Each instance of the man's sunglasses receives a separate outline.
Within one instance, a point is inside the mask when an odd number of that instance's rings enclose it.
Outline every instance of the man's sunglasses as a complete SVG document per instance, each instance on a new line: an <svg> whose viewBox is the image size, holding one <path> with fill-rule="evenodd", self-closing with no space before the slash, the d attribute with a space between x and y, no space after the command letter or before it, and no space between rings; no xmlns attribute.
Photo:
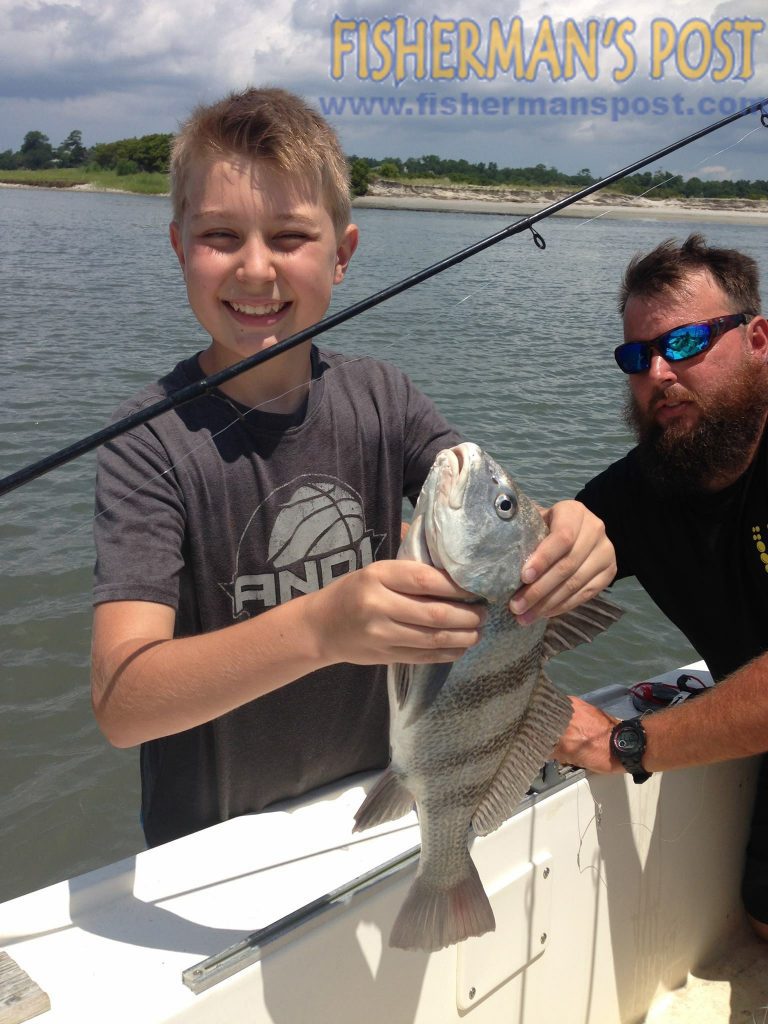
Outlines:
<svg viewBox="0 0 768 1024"><path fill-rule="evenodd" d="M677 362L688 359L705 351L723 334L740 325L748 323L751 318L747 313L726 315L705 321L678 327L648 342L635 341L625 343L617 347L614 352L616 361L623 373L632 374L647 371L650 367L652 351L656 350L668 362Z"/></svg>

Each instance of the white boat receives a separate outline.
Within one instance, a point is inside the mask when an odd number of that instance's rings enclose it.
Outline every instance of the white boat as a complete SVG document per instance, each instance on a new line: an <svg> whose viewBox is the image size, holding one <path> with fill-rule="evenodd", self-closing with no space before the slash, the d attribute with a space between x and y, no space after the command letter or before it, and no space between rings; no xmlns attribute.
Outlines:
<svg viewBox="0 0 768 1024"><path fill-rule="evenodd" d="M468 1019L473 1024L626 1024L640 1020L711 1021L741 1020L762 1024L768 1011L768 971L756 966L767 953L746 934L738 890L758 759L653 775L642 787L623 775L602 777L575 770L550 771L550 788L526 798L512 818L494 834L473 843L472 853L494 907L497 931L432 954L397 951L386 945L391 925L413 875L420 832L414 814L362 834L352 834L353 815L374 776L348 780L348 785L316 792L258 815L243 817L0 905L0 949L7 953L5 978L0 968L0 1023L21 1021L40 1010L49 1024L153 1024L163 1022L278 1024L450 1024ZM635 715L625 687L611 686L588 697L621 718ZM751 1018L731 1016L733 990L726 973L739 956L741 998L754 1001ZM696 1002L696 973L715 961L714 987ZM728 1015L712 1015L719 974ZM657 678L674 681L681 669ZM706 675L702 663L689 670Z"/></svg>

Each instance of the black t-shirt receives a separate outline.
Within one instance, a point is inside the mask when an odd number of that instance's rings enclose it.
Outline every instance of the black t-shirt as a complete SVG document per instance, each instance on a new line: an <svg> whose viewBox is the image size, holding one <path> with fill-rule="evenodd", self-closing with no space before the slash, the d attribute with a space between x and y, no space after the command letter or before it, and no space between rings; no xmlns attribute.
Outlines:
<svg viewBox="0 0 768 1024"><path fill-rule="evenodd" d="M175 636L197 635L235 623L325 584L376 559L394 558L399 544L403 495L415 499L437 451L461 441L427 398L397 369L369 358L353 359L313 349L313 384L305 407L292 417L247 410L216 391L134 430L101 449L98 462L95 601L146 600L176 608ZM155 845L354 773L386 765L388 757L388 712L384 668L339 664L302 678L202 726L142 745L142 819L149 844ZM117 411L121 417L203 376L195 356Z"/></svg>
<svg viewBox="0 0 768 1024"><path fill-rule="evenodd" d="M619 577L635 576L663 612L683 632L705 661L717 681L768 649L768 472L768 431L750 467L740 479L722 492L684 497L666 495L651 487L638 468L636 449L589 482L577 497L605 522L607 532L616 549Z"/></svg>

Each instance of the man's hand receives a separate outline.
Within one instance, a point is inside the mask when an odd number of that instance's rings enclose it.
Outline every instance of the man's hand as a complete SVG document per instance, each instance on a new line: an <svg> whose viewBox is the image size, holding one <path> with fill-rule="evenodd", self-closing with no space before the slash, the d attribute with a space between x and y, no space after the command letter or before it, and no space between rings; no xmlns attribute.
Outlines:
<svg viewBox="0 0 768 1024"><path fill-rule="evenodd" d="M570 764L600 773L621 772L623 769L618 759L610 757L610 736L613 726L619 721L600 709L576 697L569 697L573 707L573 715L553 754L554 758L564 764Z"/></svg>
<svg viewBox="0 0 768 1024"><path fill-rule="evenodd" d="M570 610L595 596L613 581L617 570L613 545L607 537L603 523L581 503L573 500L565 500L542 512L550 531L527 561L522 574L523 583L510 602L510 609L521 624L528 624L542 617L551 617Z"/></svg>

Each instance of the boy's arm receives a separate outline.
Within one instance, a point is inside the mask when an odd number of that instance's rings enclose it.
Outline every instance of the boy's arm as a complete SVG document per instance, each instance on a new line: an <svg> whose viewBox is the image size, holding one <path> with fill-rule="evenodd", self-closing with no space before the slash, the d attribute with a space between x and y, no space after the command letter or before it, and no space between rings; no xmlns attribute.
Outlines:
<svg viewBox="0 0 768 1024"><path fill-rule="evenodd" d="M198 636L173 639L175 612L170 606L142 601L121 601L98 604L94 618L92 669L92 699L97 721L108 739L116 746L126 747L197 726L318 669L341 662L374 664L454 661L478 641L486 610L480 605L464 603L469 595L455 586L442 572L415 561L380 561L341 578L318 592L300 596L244 622Z"/></svg>

